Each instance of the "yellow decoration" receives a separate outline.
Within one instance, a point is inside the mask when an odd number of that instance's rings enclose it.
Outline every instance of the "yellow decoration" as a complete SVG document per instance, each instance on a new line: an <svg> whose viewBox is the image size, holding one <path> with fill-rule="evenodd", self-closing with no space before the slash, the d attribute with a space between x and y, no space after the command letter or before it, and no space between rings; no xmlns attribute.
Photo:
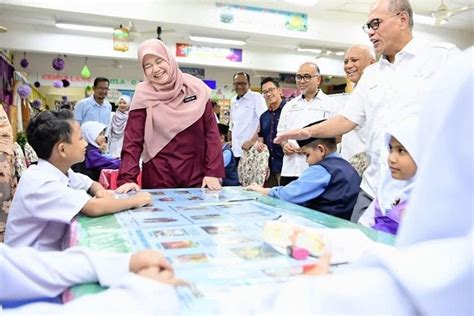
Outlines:
<svg viewBox="0 0 474 316"><path fill-rule="evenodd" d="M127 52L129 48L129 33L128 29L124 28L121 26L120 28L116 28L114 29L113 38L113 49L116 51Z"/></svg>

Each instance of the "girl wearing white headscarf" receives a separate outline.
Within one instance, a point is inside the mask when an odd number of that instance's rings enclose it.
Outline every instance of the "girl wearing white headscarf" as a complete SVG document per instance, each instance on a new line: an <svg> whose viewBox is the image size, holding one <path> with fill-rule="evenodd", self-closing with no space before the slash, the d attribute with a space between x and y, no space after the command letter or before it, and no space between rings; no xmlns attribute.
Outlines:
<svg viewBox="0 0 474 316"><path fill-rule="evenodd" d="M103 154L102 151L107 149L107 142L105 134L106 125L99 122L93 121L88 121L81 125L82 136L88 144L86 150L85 165L87 169L100 172L100 170L105 169L118 169L120 165L120 159L115 158L111 158Z"/></svg>
<svg viewBox="0 0 474 316"><path fill-rule="evenodd" d="M131 98L127 95L121 95L118 102L118 106L117 110L113 115L111 119L109 130L109 153L111 157L116 158L120 158L121 153L123 144L123 140L125 127L127 122Z"/></svg>
<svg viewBox="0 0 474 316"><path fill-rule="evenodd" d="M381 164L381 177L376 198L369 207L360 219L359 223L372 228L392 234L396 234L414 184L417 165L414 159L416 150L415 145L416 130L418 121L416 117L412 116L400 120L394 123L385 134L384 143L387 155L381 155L387 157L386 163Z"/></svg>

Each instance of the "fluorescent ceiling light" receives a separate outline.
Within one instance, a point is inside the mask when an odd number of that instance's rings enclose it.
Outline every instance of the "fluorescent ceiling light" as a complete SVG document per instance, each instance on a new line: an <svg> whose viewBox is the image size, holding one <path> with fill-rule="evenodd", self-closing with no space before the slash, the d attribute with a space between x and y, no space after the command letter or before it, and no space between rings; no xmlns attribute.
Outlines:
<svg viewBox="0 0 474 316"><path fill-rule="evenodd" d="M323 51L322 50L317 48L303 47L297 46L297 51L300 52L307 52L312 53L319 54Z"/></svg>
<svg viewBox="0 0 474 316"><path fill-rule="evenodd" d="M313 6L317 4L318 2L318 0L285 0L285 2L297 5L308 6Z"/></svg>
<svg viewBox="0 0 474 316"><path fill-rule="evenodd" d="M192 41L198 42L213 43L217 44L236 45L241 46L246 45L246 42L242 40L235 40L219 38L196 36L190 35L189 38Z"/></svg>
<svg viewBox="0 0 474 316"><path fill-rule="evenodd" d="M58 28L74 30L104 33L109 33L113 34L114 30L112 27L104 27L96 26L84 25L65 23L60 23L58 22L54 25Z"/></svg>
<svg viewBox="0 0 474 316"><path fill-rule="evenodd" d="M339 51L335 52L335 55L340 56L344 56L345 54L346 53L342 51Z"/></svg>
<svg viewBox="0 0 474 316"><path fill-rule="evenodd" d="M413 16L415 24L416 23L417 23L429 25L435 25L436 19L436 18L429 16L414 14ZM440 25L447 23L447 20L445 19L441 19L441 21Z"/></svg>

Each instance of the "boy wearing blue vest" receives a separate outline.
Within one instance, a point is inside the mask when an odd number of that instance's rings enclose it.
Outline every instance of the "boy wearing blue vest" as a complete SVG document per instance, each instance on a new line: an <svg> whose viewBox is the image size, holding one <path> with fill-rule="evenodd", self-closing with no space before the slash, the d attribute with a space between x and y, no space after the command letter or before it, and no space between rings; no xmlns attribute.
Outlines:
<svg viewBox="0 0 474 316"><path fill-rule="evenodd" d="M238 186L239 184L237 166L235 158L230 147L227 143L227 138L229 127L226 125L218 123L218 126L222 145L222 149L224 162L225 172L226 176L223 180L222 186Z"/></svg>
<svg viewBox="0 0 474 316"><path fill-rule="evenodd" d="M300 153L306 155L306 160L309 166L300 176L298 179L285 186L274 187L270 189L255 185L251 185L247 188L254 191L293 203L297 204L344 219L350 220L353 208L360 190L359 186L361 180L356 170L336 152L336 138L309 138L309 139L297 141L300 148ZM314 125L323 122L323 120L308 124L306 127Z"/></svg>

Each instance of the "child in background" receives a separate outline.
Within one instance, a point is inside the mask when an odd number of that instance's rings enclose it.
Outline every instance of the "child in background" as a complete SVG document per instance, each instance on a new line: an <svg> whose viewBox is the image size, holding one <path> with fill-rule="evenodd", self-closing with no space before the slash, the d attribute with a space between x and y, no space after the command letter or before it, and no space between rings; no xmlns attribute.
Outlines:
<svg viewBox="0 0 474 316"><path fill-rule="evenodd" d="M112 158L104 153L107 149L107 140L105 136L106 126L99 122L93 121L89 121L81 124L82 135L88 144L87 146L85 160L85 167L95 175L98 175L102 169L118 169L120 165L120 159L116 158ZM94 180L99 179L95 177L90 177Z"/></svg>
<svg viewBox="0 0 474 316"><path fill-rule="evenodd" d="M57 112L49 111L41 112L31 120L26 131L27 139L39 157L38 164L30 166L23 175L20 181L10 209L6 227L5 243L14 246L29 246L41 250L61 250L64 237L71 221L79 212L89 216L99 216L146 205L152 203L152 196L146 192L140 192L123 199L116 199L113 192L107 191L98 183L93 181L86 176L72 171L69 167L84 160L87 144L81 136L81 130L71 111L62 110ZM117 189L120 193L132 190L139 191L139 186L133 183L128 183Z"/></svg>
<svg viewBox="0 0 474 316"><path fill-rule="evenodd" d="M130 97L126 95L121 95L119 99L118 106L116 111L112 116L108 132L109 148L109 153L112 158L120 158L122 148L123 144L123 140L125 127L128 119L128 115L130 106Z"/></svg>
<svg viewBox="0 0 474 316"><path fill-rule="evenodd" d="M239 184L236 161L234 156L230 147L227 143L227 138L229 127L226 125L218 123L218 125L222 147L225 171L226 175L223 181L222 186L238 186Z"/></svg>
<svg viewBox="0 0 474 316"><path fill-rule="evenodd" d="M304 171L297 180L293 181L285 186L279 186L271 188L265 188L254 184L247 187L249 189L267 195L293 203L299 204L306 207L341 218L349 220L359 192L359 187L361 179L354 168L336 152L336 138L309 138L309 139L297 141L301 149L301 153L306 155L309 168ZM307 127L323 122L323 120L304 126Z"/></svg>
<svg viewBox="0 0 474 316"><path fill-rule="evenodd" d="M415 139L417 123L416 117L410 117L402 120L393 125L385 135L385 145L388 153L387 164L381 164L381 180L377 194L375 199L359 220L359 224L396 235L400 222L409 199L410 193L414 184L417 167L413 154L415 147Z"/></svg>

